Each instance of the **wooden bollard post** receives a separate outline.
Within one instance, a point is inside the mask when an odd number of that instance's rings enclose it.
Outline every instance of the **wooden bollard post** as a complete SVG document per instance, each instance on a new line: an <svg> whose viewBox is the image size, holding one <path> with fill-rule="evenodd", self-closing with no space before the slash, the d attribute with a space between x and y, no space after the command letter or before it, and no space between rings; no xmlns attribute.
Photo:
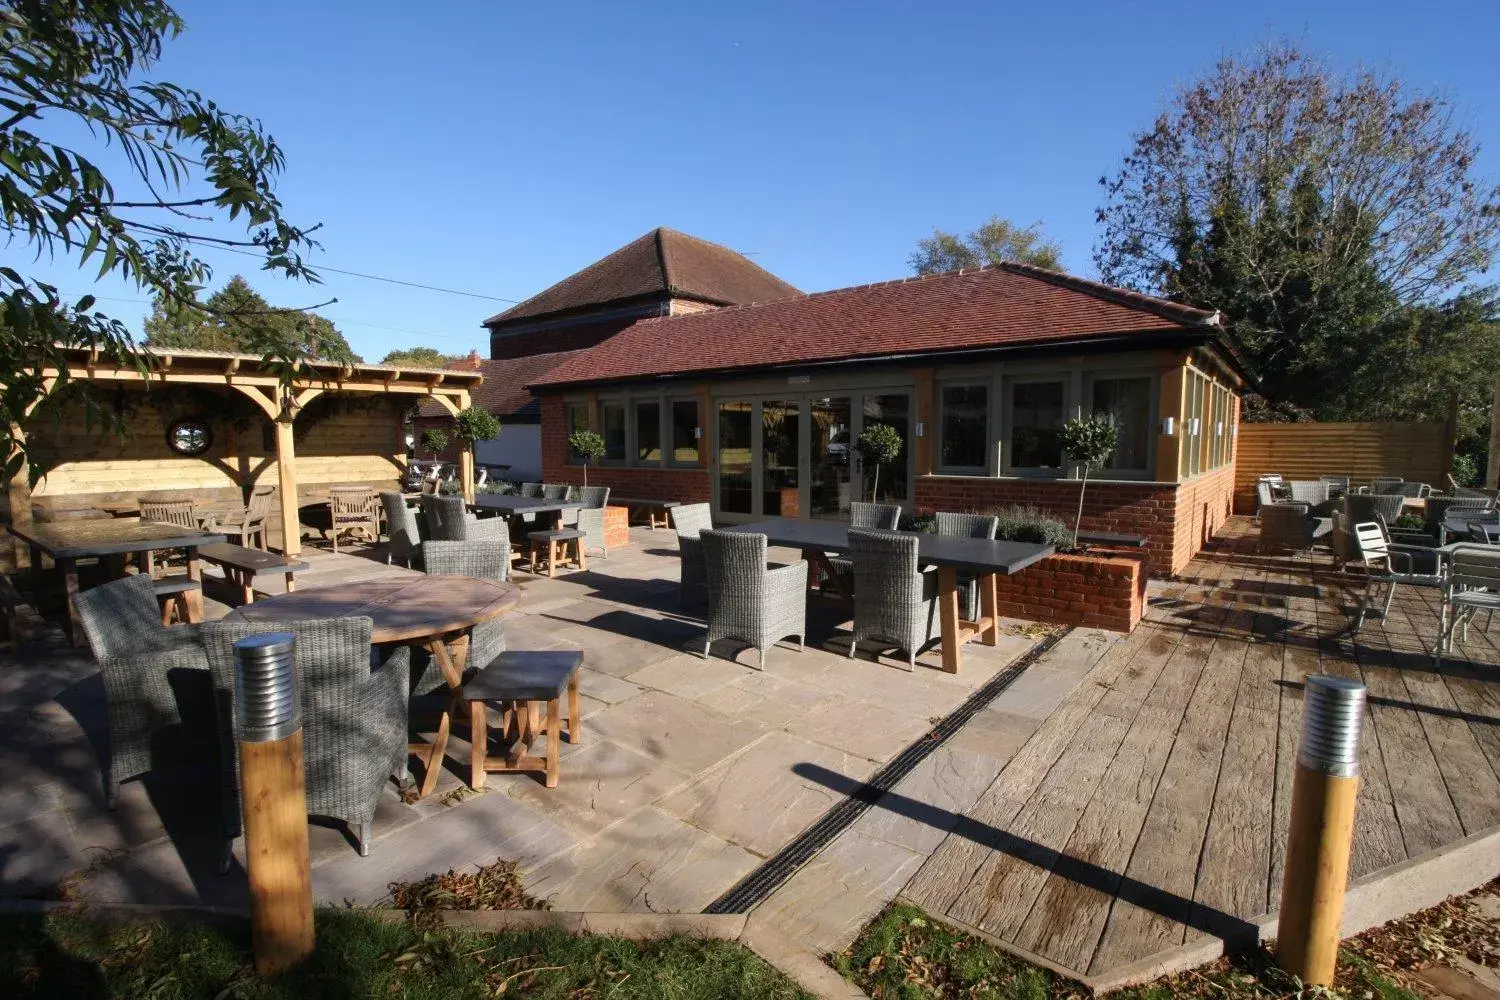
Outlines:
<svg viewBox="0 0 1500 1000"><path fill-rule="evenodd" d="M307 957L314 948L314 934L303 747L298 686L294 666L295 636L280 632L248 637L234 644L237 663L235 705L238 718L242 800L251 906L253 950L257 972L263 975L279 973Z"/></svg>
<svg viewBox="0 0 1500 1000"><path fill-rule="evenodd" d="M1359 782L1358 747L1367 689L1356 681L1314 674L1306 679L1301 738L1293 785L1276 950L1280 965L1307 985L1331 986L1334 981Z"/></svg>

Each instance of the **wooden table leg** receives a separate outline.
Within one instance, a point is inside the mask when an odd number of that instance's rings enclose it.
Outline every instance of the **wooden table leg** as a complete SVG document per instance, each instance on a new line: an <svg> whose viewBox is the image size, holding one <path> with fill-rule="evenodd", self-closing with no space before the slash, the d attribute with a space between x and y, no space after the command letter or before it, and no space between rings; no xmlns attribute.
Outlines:
<svg viewBox="0 0 1500 1000"><path fill-rule="evenodd" d="M450 691L450 699L440 718L437 732L431 744L410 743L407 751L423 760L425 772L418 796L425 797L434 790L444 758L452 718L460 709L462 679L469 652L469 636L467 632L455 637L450 641L440 636L428 640L423 644L436 660Z"/></svg>
<svg viewBox="0 0 1500 1000"><path fill-rule="evenodd" d="M558 544L556 540L549 539L547 546L548 553L547 558L547 574L549 578L555 578L555 573L557 561L557 548Z"/></svg>
<svg viewBox="0 0 1500 1000"><path fill-rule="evenodd" d="M484 788L488 753L487 716L487 707L483 701L471 701L469 705L470 711L471 769L470 786L475 789Z"/></svg>
<svg viewBox="0 0 1500 1000"><path fill-rule="evenodd" d="M578 745L581 741L581 713L579 683L579 675L575 672L568 684L569 714L568 739L569 745Z"/></svg>
<svg viewBox="0 0 1500 1000"><path fill-rule="evenodd" d="M945 672L958 673L960 665L960 650L962 639L960 635L959 592L956 569L949 566L939 566L939 607L941 626L941 652L942 668Z"/></svg>
<svg viewBox="0 0 1500 1000"><path fill-rule="evenodd" d="M980 616L989 623L981 632L981 640L984 645L993 647L998 645L999 633L996 608L998 603L997 580L996 574L982 574L977 577L976 581L980 594Z"/></svg>
<svg viewBox="0 0 1500 1000"><path fill-rule="evenodd" d="M291 571L284 574L285 577L285 593L291 593L295 592L295 584L294 575Z"/></svg>
<svg viewBox="0 0 1500 1000"><path fill-rule="evenodd" d="M572 540L575 547L576 559L577 564L580 571L587 571L587 556L583 538Z"/></svg>
<svg viewBox="0 0 1500 1000"><path fill-rule="evenodd" d="M42 582L43 560L42 550L36 544L30 544L29 549L30 558L33 606L39 613L42 608Z"/></svg>
<svg viewBox="0 0 1500 1000"><path fill-rule="evenodd" d="M76 560L70 558L55 560L62 576L67 617L68 635L73 646L84 646L85 638L82 631L81 622L76 606L76 598L79 593Z"/></svg>
<svg viewBox="0 0 1500 1000"><path fill-rule="evenodd" d="M546 788L555 788L558 783L560 768L561 697L554 697L547 702L547 741L545 783Z"/></svg>

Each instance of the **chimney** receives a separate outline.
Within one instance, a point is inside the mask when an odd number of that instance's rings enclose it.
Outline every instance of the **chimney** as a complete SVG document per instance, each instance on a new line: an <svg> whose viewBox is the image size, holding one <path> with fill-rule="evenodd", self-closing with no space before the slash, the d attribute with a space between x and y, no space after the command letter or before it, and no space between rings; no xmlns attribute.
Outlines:
<svg viewBox="0 0 1500 1000"><path fill-rule="evenodd" d="M467 357L464 361L465 367L471 370L478 370L481 365L481 359L477 349L471 349Z"/></svg>

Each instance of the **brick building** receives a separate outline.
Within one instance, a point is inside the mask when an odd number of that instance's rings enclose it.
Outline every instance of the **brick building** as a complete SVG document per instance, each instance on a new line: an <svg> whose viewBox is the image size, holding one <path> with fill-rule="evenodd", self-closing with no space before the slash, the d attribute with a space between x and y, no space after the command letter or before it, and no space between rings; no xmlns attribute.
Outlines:
<svg viewBox="0 0 1500 1000"><path fill-rule="evenodd" d="M1006 263L991 267L804 295L791 290L773 300L731 307L699 298L680 310L670 296L595 343L566 342L571 353L528 384L539 399L542 476L547 481L581 482L582 471L565 446L569 430L588 425L604 436L608 455L588 477L625 495L711 502L718 521L742 521L769 515L844 517L852 500L874 496L918 511L973 509L1014 502L1035 505L1072 520L1078 498L1078 470L1060 450L1060 424L1079 412L1112 412L1120 427L1119 445L1109 467L1090 476L1082 527L1145 535L1148 566L1156 575L1178 571L1230 513L1240 396L1247 379L1214 313L1032 266ZM879 470L863 467L854 444L864 427L876 422L896 427L905 444L900 460ZM523 324L492 333L492 353L532 335Z"/></svg>
<svg viewBox="0 0 1500 1000"><path fill-rule="evenodd" d="M726 306L801 297L800 291L730 249L669 229L657 228L532 297L484 321L490 340L490 358L481 360L475 353L448 366L481 373L485 378L473 401L501 419L503 429L499 438L476 446L476 461L482 465L506 467L508 479L533 480L543 475L539 401L527 386L565 362L642 320L679 315ZM441 409L430 405L420 409L414 433L450 423Z"/></svg>

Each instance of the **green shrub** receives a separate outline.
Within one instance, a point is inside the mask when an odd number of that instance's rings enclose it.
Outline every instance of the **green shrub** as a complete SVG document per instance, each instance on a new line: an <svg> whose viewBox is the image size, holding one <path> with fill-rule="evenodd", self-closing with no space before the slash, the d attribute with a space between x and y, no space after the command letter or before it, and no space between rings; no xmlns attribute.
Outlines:
<svg viewBox="0 0 1500 1000"><path fill-rule="evenodd" d="M469 446L478 441L490 440L498 436L501 430L501 421L483 408L472 405L456 414L454 426L454 435L459 442Z"/></svg>
<svg viewBox="0 0 1500 1000"><path fill-rule="evenodd" d="M1001 540L1053 545L1060 553L1075 549L1073 532L1060 520L1035 507L1016 505L1004 505L983 510L979 513L997 517L999 524L996 537Z"/></svg>
<svg viewBox="0 0 1500 1000"><path fill-rule="evenodd" d="M431 428L422 432L420 439L420 445L434 457L447 448L450 440L449 435L444 430L437 428Z"/></svg>
<svg viewBox="0 0 1500 1000"><path fill-rule="evenodd" d="M1458 452L1453 455L1451 474L1460 487L1475 487L1481 485L1480 480L1481 475L1479 463L1474 455Z"/></svg>

